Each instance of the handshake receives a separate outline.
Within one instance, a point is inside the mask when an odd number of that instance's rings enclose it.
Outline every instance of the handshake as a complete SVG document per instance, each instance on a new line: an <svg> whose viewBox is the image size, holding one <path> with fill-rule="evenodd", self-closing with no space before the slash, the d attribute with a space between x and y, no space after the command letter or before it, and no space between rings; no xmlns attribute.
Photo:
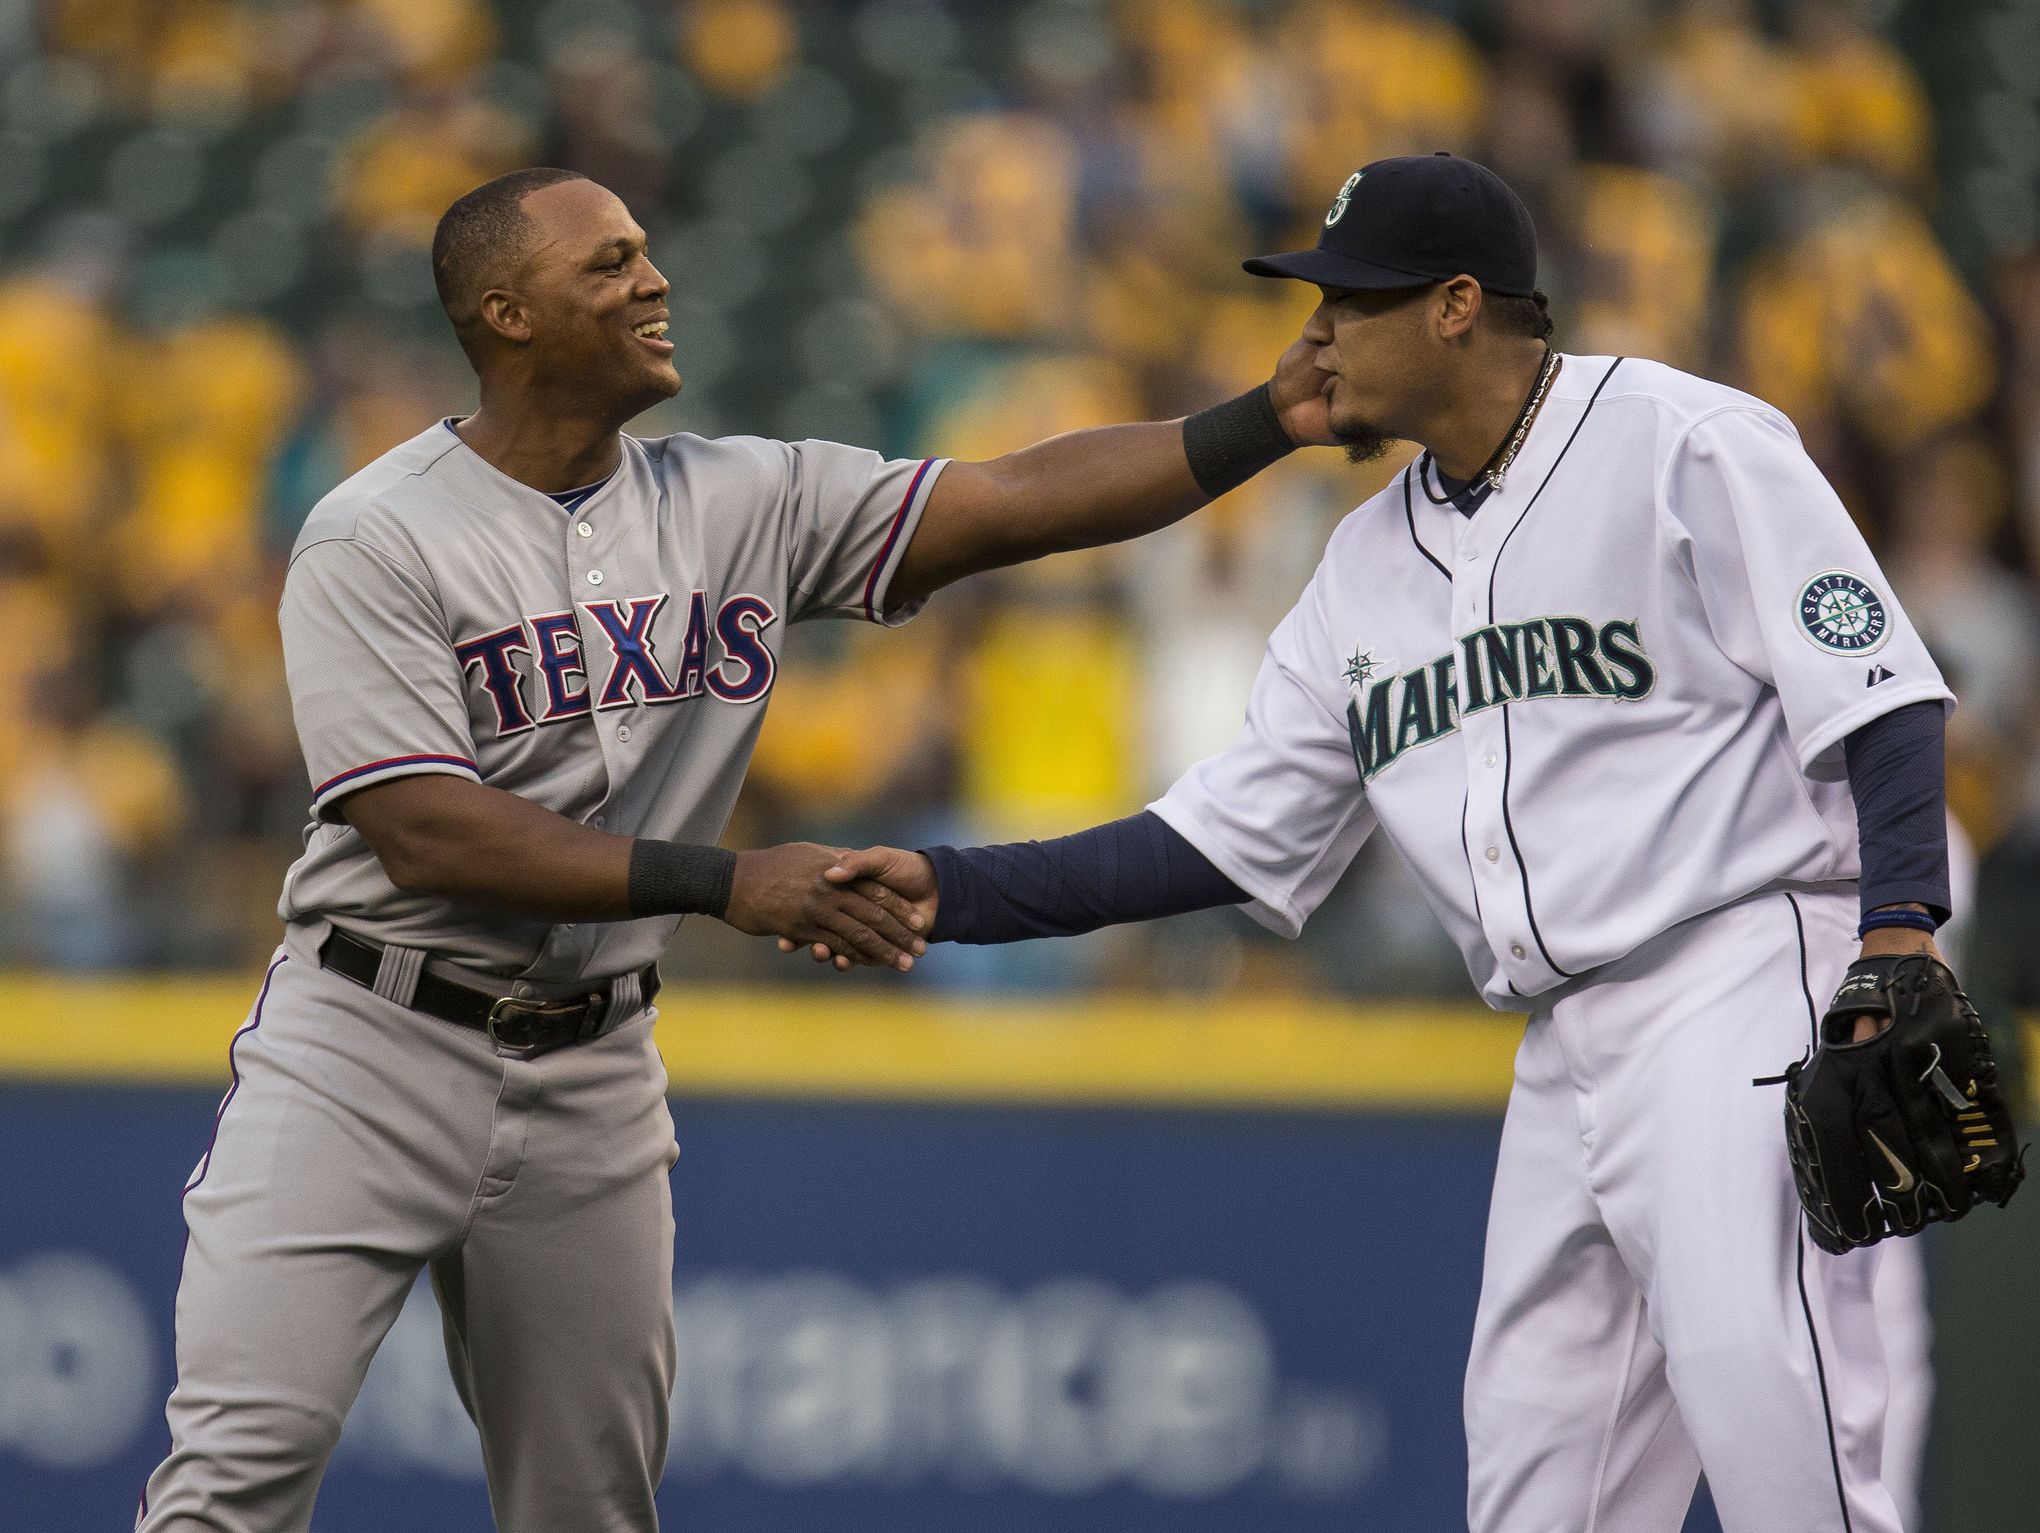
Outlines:
<svg viewBox="0 0 2040 1533"><path fill-rule="evenodd" d="M921 853L886 847L849 851L808 843L792 843L738 854L725 923L747 934L776 937L783 953L806 947L816 962L831 963L842 972L860 964L908 971L924 952L937 915L938 889L932 862Z"/></svg>

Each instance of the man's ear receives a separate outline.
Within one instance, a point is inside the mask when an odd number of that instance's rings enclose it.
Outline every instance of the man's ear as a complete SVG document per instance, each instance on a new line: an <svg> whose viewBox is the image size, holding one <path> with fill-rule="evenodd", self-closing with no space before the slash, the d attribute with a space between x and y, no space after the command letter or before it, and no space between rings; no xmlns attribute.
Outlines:
<svg viewBox="0 0 2040 1533"><path fill-rule="evenodd" d="M1458 342L1470 335L1482 306L1483 292L1478 281L1462 274L1440 285L1435 302L1434 320L1440 337L1449 342Z"/></svg>
<svg viewBox="0 0 2040 1533"><path fill-rule="evenodd" d="M513 292L501 289L490 289L480 298L479 311L482 322L491 331L504 339L520 344L530 341L532 333L530 318L523 300Z"/></svg>

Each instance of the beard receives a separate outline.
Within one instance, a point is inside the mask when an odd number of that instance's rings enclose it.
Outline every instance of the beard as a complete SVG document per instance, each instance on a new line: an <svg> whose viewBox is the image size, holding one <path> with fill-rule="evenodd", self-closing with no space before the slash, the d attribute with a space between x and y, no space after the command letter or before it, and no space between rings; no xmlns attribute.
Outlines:
<svg viewBox="0 0 2040 1533"><path fill-rule="evenodd" d="M1366 421L1334 426L1333 433L1343 447L1349 464L1362 465L1376 461L1387 454L1397 438Z"/></svg>

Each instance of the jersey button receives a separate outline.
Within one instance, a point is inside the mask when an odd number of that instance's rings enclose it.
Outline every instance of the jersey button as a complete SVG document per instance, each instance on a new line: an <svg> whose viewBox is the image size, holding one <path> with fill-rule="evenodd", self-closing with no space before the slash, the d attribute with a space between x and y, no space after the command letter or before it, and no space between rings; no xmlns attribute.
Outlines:
<svg viewBox="0 0 2040 1533"><path fill-rule="evenodd" d="M604 576L600 570L590 570L587 575L587 582L591 585L598 586L603 583Z"/></svg>
<svg viewBox="0 0 2040 1533"><path fill-rule="evenodd" d="M576 530L577 534L584 538L593 536L593 527L588 522L582 522L577 525Z"/></svg>
<svg viewBox="0 0 2040 1533"><path fill-rule="evenodd" d="M629 725L619 725L616 732L619 742L628 743L632 737L632 731Z"/></svg>
<svg viewBox="0 0 2040 1533"><path fill-rule="evenodd" d="M1485 857L1490 863L1494 863L1498 862L1500 853L1498 847L1494 846L1490 846L1485 849Z"/></svg>
<svg viewBox="0 0 2040 1533"><path fill-rule="evenodd" d="M606 826L606 817L602 815L596 815L591 823L598 828L602 828Z"/></svg>
<svg viewBox="0 0 2040 1533"><path fill-rule="evenodd" d="M1488 752L1484 758L1484 763L1487 767L1492 768L1497 764L1498 758L1495 752Z"/></svg>
<svg viewBox="0 0 2040 1533"><path fill-rule="evenodd" d="M1520 960L1526 957L1526 951L1522 944L1518 943L1512 943L1510 949L1511 955L1515 958Z"/></svg>

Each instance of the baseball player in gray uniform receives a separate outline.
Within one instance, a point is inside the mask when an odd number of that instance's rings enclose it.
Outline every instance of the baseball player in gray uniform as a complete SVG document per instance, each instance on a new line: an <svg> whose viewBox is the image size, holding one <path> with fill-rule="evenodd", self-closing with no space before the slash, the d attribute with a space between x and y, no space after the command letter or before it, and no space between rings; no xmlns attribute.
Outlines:
<svg viewBox="0 0 2040 1533"><path fill-rule="evenodd" d="M923 948L905 901L846 901L819 880L835 851L806 844L738 854L716 848L759 730L787 624L827 616L901 623L939 586L974 571L1141 534L1182 517L1326 425L1309 347L1291 347L1270 384L1189 420L1078 431L984 464L899 461L833 443L622 436L620 427L681 386L665 331L667 286L625 206L585 177L522 171L470 192L443 217L432 254L442 300L482 386L476 414L431 425L339 486L311 513L295 548L279 615L295 715L313 789L311 826L280 900L287 931L230 1052L233 1082L188 1187L170 1452L148 1482L136 1525L150 1533L287 1533L308 1528L320 1477L367 1366L421 1268L431 1271L456 1384L479 1429L496 1521L517 1533L653 1529L676 1354L671 1304L673 1127L652 1032L658 958L686 913L904 969Z"/></svg>

